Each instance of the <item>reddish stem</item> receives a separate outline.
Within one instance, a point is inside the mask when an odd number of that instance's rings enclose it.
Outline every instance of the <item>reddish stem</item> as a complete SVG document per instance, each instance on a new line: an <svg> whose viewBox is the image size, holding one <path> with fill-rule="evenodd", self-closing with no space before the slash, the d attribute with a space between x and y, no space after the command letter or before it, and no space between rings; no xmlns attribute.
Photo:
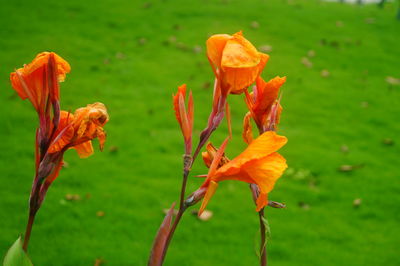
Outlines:
<svg viewBox="0 0 400 266"><path fill-rule="evenodd" d="M183 208L180 208L168 234L164 248L164 249L160 265L163 265L170 242L171 241L175 231L186 209L185 205Z"/></svg>
<svg viewBox="0 0 400 266"><path fill-rule="evenodd" d="M36 213L30 213L27 225L24 239L23 246L24 251L27 252L27 250L30 238L31 232L35 217Z"/></svg>

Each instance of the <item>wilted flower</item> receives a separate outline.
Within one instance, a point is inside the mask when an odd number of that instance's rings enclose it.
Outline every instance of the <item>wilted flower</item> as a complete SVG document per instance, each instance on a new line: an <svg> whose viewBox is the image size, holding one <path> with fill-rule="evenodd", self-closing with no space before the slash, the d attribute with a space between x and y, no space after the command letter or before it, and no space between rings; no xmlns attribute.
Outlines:
<svg viewBox="0 0 400 266"><path fill-rule="evenodd" d="M57 84L55 83L64 81L67 73L69 73L71 69L69 64L63 58L52 52L42 52L36 56L36 58L30 63L21 68L18 69L10 75L10 80L13 87L18 94L23 100L27 98L30 100L35 109L39 112L44 112L49 100L50 95L55 100L59 100L59 95L58 90L51 92ZM53 70L55 73L56 81L52 80Z"/></svg>
<svg viewBox="0 0 400 266"><path fill-rule="evenodd" d="M65 151L70 148L76 149L80 157L87 157L93 153L93 149L91 140L95 138L99 138L100 149L103 148L106 136L103 127L109 119L105 106L101 103L90 104L83 108L77 109L74 114L64 111L60 111L60 105L59 82L64 80L66 75L70 70L70 66L66 61L56 54L52 52L42 52L32 62L10 74L10 80L13 87L22 99L29 99L37 112L39 117L39 125L36 136L36 172L32 187L30 198L30 205L29 218L25 236L23 247L26 251L29 240L34 218L42 203L49 187L57 177L63 165L63 156Z"/></svg>

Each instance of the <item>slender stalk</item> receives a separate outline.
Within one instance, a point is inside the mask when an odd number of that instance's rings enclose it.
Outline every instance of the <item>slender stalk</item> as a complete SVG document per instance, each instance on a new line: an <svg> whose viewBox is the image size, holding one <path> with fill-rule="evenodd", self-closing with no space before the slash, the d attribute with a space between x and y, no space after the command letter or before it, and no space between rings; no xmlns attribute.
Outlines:
<svg viewBox="0 0 400 266"><path fill-rule="evenodd" d="M27 225L24 239L23 246L24 251L27 252L27 250L30 238L31 232L35 217L36 213L30 213L29 216Z"/></svg>
<svg viewBox="0 0 400 266"><path fill-rule="evenodd" d="M179 209L179 210L173 224L172 225L167 237L162 257L161 264L162 265L165 259L166 254L171 240L178 225L184 213L187 208L183 205L184 207Z"/></svg>
<svg viewBox="0 0 400 266"><path fill-rule="evenodd" d="M264 208L260 210L259 214L259 218L261 234L260 256L260 266L267 266L267 262L266 239L266 230L265 225L263 220L264 214Z"/></svg>

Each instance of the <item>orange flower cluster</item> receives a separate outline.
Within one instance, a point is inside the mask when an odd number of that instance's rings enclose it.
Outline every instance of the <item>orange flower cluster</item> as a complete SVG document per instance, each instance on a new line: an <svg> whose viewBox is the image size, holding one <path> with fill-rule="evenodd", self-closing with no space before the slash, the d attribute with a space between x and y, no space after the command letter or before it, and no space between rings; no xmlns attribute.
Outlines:
<svg viewBox="0 0 400 266"><path fill-rule="evenodd" d="M202 153L203 159L209 170L205 181L198 190L189 197L186 203L192 205L204 197L199 214L203 211L216 189L219 182L225 180L237 180L252 184L256 184L259 189L256 200L257 212L267 205L267 195L273 188L275 183L287 167L285 159L276 152L288 142L286 138L275 133L282 109L279 98L279 89L286 82L286 77L275 77L266 83L260 76L269 58L267 54L260 52L239 32L232 35L222 34L213 35L207 41L207 55L215 76L213 106L206 129L201 134L199 144L193 156L193 161L200 150L220 123L226 112L229 126L230 122L227 100L228 94L245 94L245 100L249 110L244 119L243 139L250 145L245 151L231 161L223 155L228 137L218 150L211 144L207 144L207 151ZM186 115L184 101L186 90L186 85L182 85L174 99L174 106L176 117L181 127L185 139L191 139L193 120L190 110ZM254 140L251 125L251 119L255 122L261 135ZM190 93L189 107L194 104ZM252 93L247 89L254 84Z"/></svg>
<svg viewBox="0 0 400 266"><path fill-rule="evenodd" d="M62 160L64 152L69 148L73 148L77 150L79 156L83 158L90 156L93 152L91 140L98 137L101 150L104 145L106 136L103 128L109 119L106 108L103 103L98 103L90 104L85 107L77 109L74 114L60 110L60 103L59 82L64 81L67 73L71 70L69 63L53 52L44 52L37 55L33 61L23 67L18 69L10 75L10 80L14 89L22 99L29 99L39 116L39 125L36 140L36 175L31 194L31 211L36 212L43 200L47 190L50 185L57 177L63 163Z"/></svg>

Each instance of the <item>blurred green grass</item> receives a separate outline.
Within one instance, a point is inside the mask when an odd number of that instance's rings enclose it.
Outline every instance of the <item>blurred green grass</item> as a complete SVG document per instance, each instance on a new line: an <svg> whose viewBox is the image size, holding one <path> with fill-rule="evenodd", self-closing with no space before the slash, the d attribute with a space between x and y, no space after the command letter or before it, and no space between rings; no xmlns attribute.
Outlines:
<svg viewBox="0 0 400 266"><path fill-rule="evenodd" d="M272 229L272 240L267 244L271 265L399 265L398 251L400 234L399 130L399 86L389 86L385 79L388 75L399 78L400 43L399 22L395 20L396 6L389 2L383 10L374 5L358 6L307 0L277 1L148 1L26 1L1 2L0 15L0 100L1 104L0 183L0 253L4 254L8 248L24 230L27 217L27 204L34 168L33 156L36 115L28 102L20 101L8 82L9 73L42 51L55 51L71 63L72 71L62 86L62 109L71 110L96 101L105 102L112 118L106 127L108 134L106 150L84 160L78 159L74 151L67 152L65 159L70 167L64 169L50 190L34 226L29 253L35 265L93 265L96 258L102 258L107 265L145 265L154 236L163 217L162 210L178 199L181 169L182 139L172 111L171 95L179 84L185 83L194 91L196 134L205 126L211 103L211 89L204 85L212 80L212 73L205 56L205 40L213 33L234 33L240 29L255 46L272 45L271 58L263 74L264 79L286 75L288 80L283 89L284 110L279 133L288 136L289 142L282 152L291 168L279 181L269 199L285 202L289 207L285 210L267 209L267 215ZM254 244L259 226L247 184L227 181L222 184L208 208L215 213L211 221L201 222L187 213L177 231L167 258L166 265L257 265ZM245 107L242 96L233 96L229 99L232 111L234 138L227 150L232 158L245 147L240 135ZM300 61L312 49L315 53L312 68L306 68ZM211 138L217 145L227 133L225 123ZM340 165L364 165L348 174L337 171ZM69 193L81 195L81 201L66 201L64 196ZM206 170L199 160L192 174L203 174ZM202 181L191 177L188 191L194 190ZM394 140L392 147L381 143L386 137ZM359 208L353 208L353 199L363 200ZM330 77L320 76L323 69L329 70ZM348 153L340 152L343 144L349 148ZM98 210L104 212L104 217L97 217ZM254 20L259 24L259 28L251 26Z"/></svg>

